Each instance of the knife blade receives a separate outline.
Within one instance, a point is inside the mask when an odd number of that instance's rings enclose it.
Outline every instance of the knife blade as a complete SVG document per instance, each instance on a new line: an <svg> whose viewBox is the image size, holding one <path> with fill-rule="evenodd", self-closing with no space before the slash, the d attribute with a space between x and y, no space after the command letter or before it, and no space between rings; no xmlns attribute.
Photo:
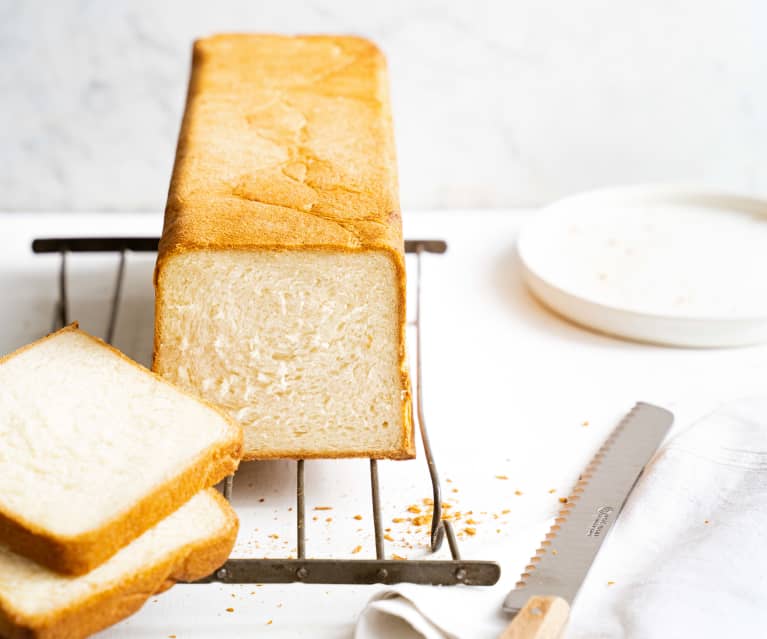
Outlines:
<svg viewBox="0 0 767 639"><path fill-rule="evenodd" d="M502 639L557 637L564 627L572 604L600 548L615 522L624 504L647 464L668 432L673 422L673 414L660 407L640 402L623 418L583 472L551 528L515 586L503 602L503 609L516 617L502 635Z"/></svg>

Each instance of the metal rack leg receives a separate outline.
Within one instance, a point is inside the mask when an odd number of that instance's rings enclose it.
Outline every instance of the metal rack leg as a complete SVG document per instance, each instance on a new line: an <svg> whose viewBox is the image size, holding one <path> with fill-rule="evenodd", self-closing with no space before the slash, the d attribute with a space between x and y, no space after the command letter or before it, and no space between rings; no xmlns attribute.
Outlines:
<svg viewBox="0 0 767 639"><path fill-rule="evenodd" d="M233 488L234 475L230 475L225 478L224 482L223 493L224 496L227 501L231 501L231 497Z"/></svg>
<svg viewBox="0 0 767 639"><path fill-rule="evenodd" d="M113 340L120 302L121 291L124 278L125 265L126 261L126 251L122 249L120 256L114 288L106 334L106 342L111 344Z"/></svg>
<svg viewBox="0 0 767 639"><path fill-rule="evenodd" d="M451 554L454 560L460 560L461 558L457 540L452 524L448 521L444 521L443 524Z"/></svg>
<svg viewBox="0 0 767 639"><path fill-rule="evenodd" d="M59 297L57 303L53 327L54 331L69 324L68 317L67 282L67 250L63 248L60 252L61 260L59 270L58 286L59 292Z"/></svg>
<svg viewBox="0 0 767 639"><path fill-rule="evenodd" d="M377 460L371 458L370 463L371 489L372 497L373 517L376 551L376 556L379 560L385 558L385 554L380 505L380 493L378 471Z"/></svg>
<svg viewBox="0 0 767 639"><path fill-rule="evenodd" d="M305 504L304 481L304 460L298 460L297 465L297 553L299 559L305 559Z"/></svg>
<svg viewBox="0 0 767 639"><path fill-rule="evenodd" d="M416 248L417 269L416 276L416 306L414 323L416 335L416 406L420 432L432 484L433 498L433 511L431 529L431 549L434 553L441 547L445 533L444 522L442 522L442 502L440 481L425 422L423 404L422 363L421 340L421 273L423 246L419 244Z"/></svg>

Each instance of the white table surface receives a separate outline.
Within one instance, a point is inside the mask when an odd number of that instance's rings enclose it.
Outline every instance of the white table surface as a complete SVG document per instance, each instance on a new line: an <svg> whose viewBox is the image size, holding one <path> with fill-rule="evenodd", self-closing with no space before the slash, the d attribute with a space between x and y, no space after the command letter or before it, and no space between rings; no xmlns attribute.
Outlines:
<svg viewBox="0 0 767 639"><path fill-rule="evenodd" d="M638 400L654 402L674 410L679 430L726 400L767 392L767 346L716 350L674 349L626 342L589 332L558 318L539 305L523 287L514 249L515 234L532 210L405 213L405 236L447 239L448 254L425 257L423 310L425 407L433 445L449 502L478 521L475 536L461 536L464 557L500 561L503 572L501 583L487 593L500 604L503 592L511 587L577 475L617 420ZM357 613L377 587L303 585L215 586L182 585L151 599L138 614L99 635L105 637L240 637L258 633L275 637L350 637ZM0 214L0 351L5 353L47 332L52 321L58 258L31 255L30 240L37 236L118 235L158 235L162 223L159 215L92 215ZM363 460L307 462L308 555L349 557L353 548L362 545L358 558L374 556L367 463ZM244 464L235 481L235 505L242 519L236 555L273 556L294 552L294 464L288 461ZM115 344L146 364L151 352L152 255L130 255ZM71 316L85 329L103 336L116 263L115 256L73 256L70 261ZM407 515L406 508L431 494L423 456L415 461L381 463L384 522ZM386 551L410 557L424 555L425 534L409 533L403 524L384 523L394 530ZM505 621L501 615L482 610L477 637L495 637ZM578 635L578 609L575 605L570 633ZM584 588L605 588L603 583L587 582ZM333 507L332 511L313 511L316 505Z"/></svg>

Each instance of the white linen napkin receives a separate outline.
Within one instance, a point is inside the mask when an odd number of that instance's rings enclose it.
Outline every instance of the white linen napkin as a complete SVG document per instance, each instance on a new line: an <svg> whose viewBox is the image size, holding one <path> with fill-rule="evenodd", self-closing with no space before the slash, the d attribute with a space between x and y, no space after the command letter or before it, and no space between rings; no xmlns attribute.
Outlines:
<svg viewBox="0 0 767 639"><path fill-rule="evenodd" d="M767 398L743 400L726 405L670 439L647 468L598 557L574 605L566 637L570 639L649 639L681 637L763 636L767 623ZM355 632L355 639L424 637L428 639L462 639L497 636L507 622L499 612L504 593L498 588L436 588L402 585L377 592L360 615ZM517 568L503 565L506 573Z"/></svg>

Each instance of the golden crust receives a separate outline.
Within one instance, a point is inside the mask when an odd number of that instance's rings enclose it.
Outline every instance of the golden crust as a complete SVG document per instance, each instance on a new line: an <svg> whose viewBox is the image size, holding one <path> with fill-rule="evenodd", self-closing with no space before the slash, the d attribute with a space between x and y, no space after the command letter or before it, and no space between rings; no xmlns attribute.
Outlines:
<svg viewBox="0 0 767 639"><path fill-rule="evenodd" d="M186 110L180 133L155 272L156 287L154 369L161 354L164 288L163 267L167 260L181 253L205 250L245 250L361 252L382 251L392 260L397 274L403 429L400 448L385 452L350 451L341 455L333 451L245 452L246 459L330 457L348 456L405 459L415 455L405 343L406 310L404 248L398 194L395 151L385 58L376 46L363 38L347 36L289 36L228 34L196 41Z"/></svg>
<svg viewBox="0 0 767 639"><path fill-rule="evenodd" d="M9 513L0 506L0 541L18 554L29 558L57 572L72 575L80 575L91 571L144 532L175 511L200 491L217 483L236 470L242 457L243 437L241 427L218 408L179 388L138 364L113 347L81 330L76 322L20 349L0 359L0 364L29 349L64 332L76 332L107 348L127 362L164 384L172 386L175 390L204 403L225 418L230 427L227 439L218 442L203 452L185 468L179 470L176 476L146 495L130 508L98 528L76 536L61 536L53 534L25 520L16 513Z"/></svg>
<svg viewBox="0 0 767 639"><path fill-rule="evenodd" d="M151 595L164 591L178 581L194 581L209 575L226 561L234 545L238 529L238 519L228 503L215 489L207 489L215 498L226 515L226 524L213 537L181 547L158 564L146 567L129 578L105 590L94 592L89 596L62 608L40 616L29 617L12 609L0 601L0 635L9 639L78 639L88 636L121 620L137 611Z"/></svg>

